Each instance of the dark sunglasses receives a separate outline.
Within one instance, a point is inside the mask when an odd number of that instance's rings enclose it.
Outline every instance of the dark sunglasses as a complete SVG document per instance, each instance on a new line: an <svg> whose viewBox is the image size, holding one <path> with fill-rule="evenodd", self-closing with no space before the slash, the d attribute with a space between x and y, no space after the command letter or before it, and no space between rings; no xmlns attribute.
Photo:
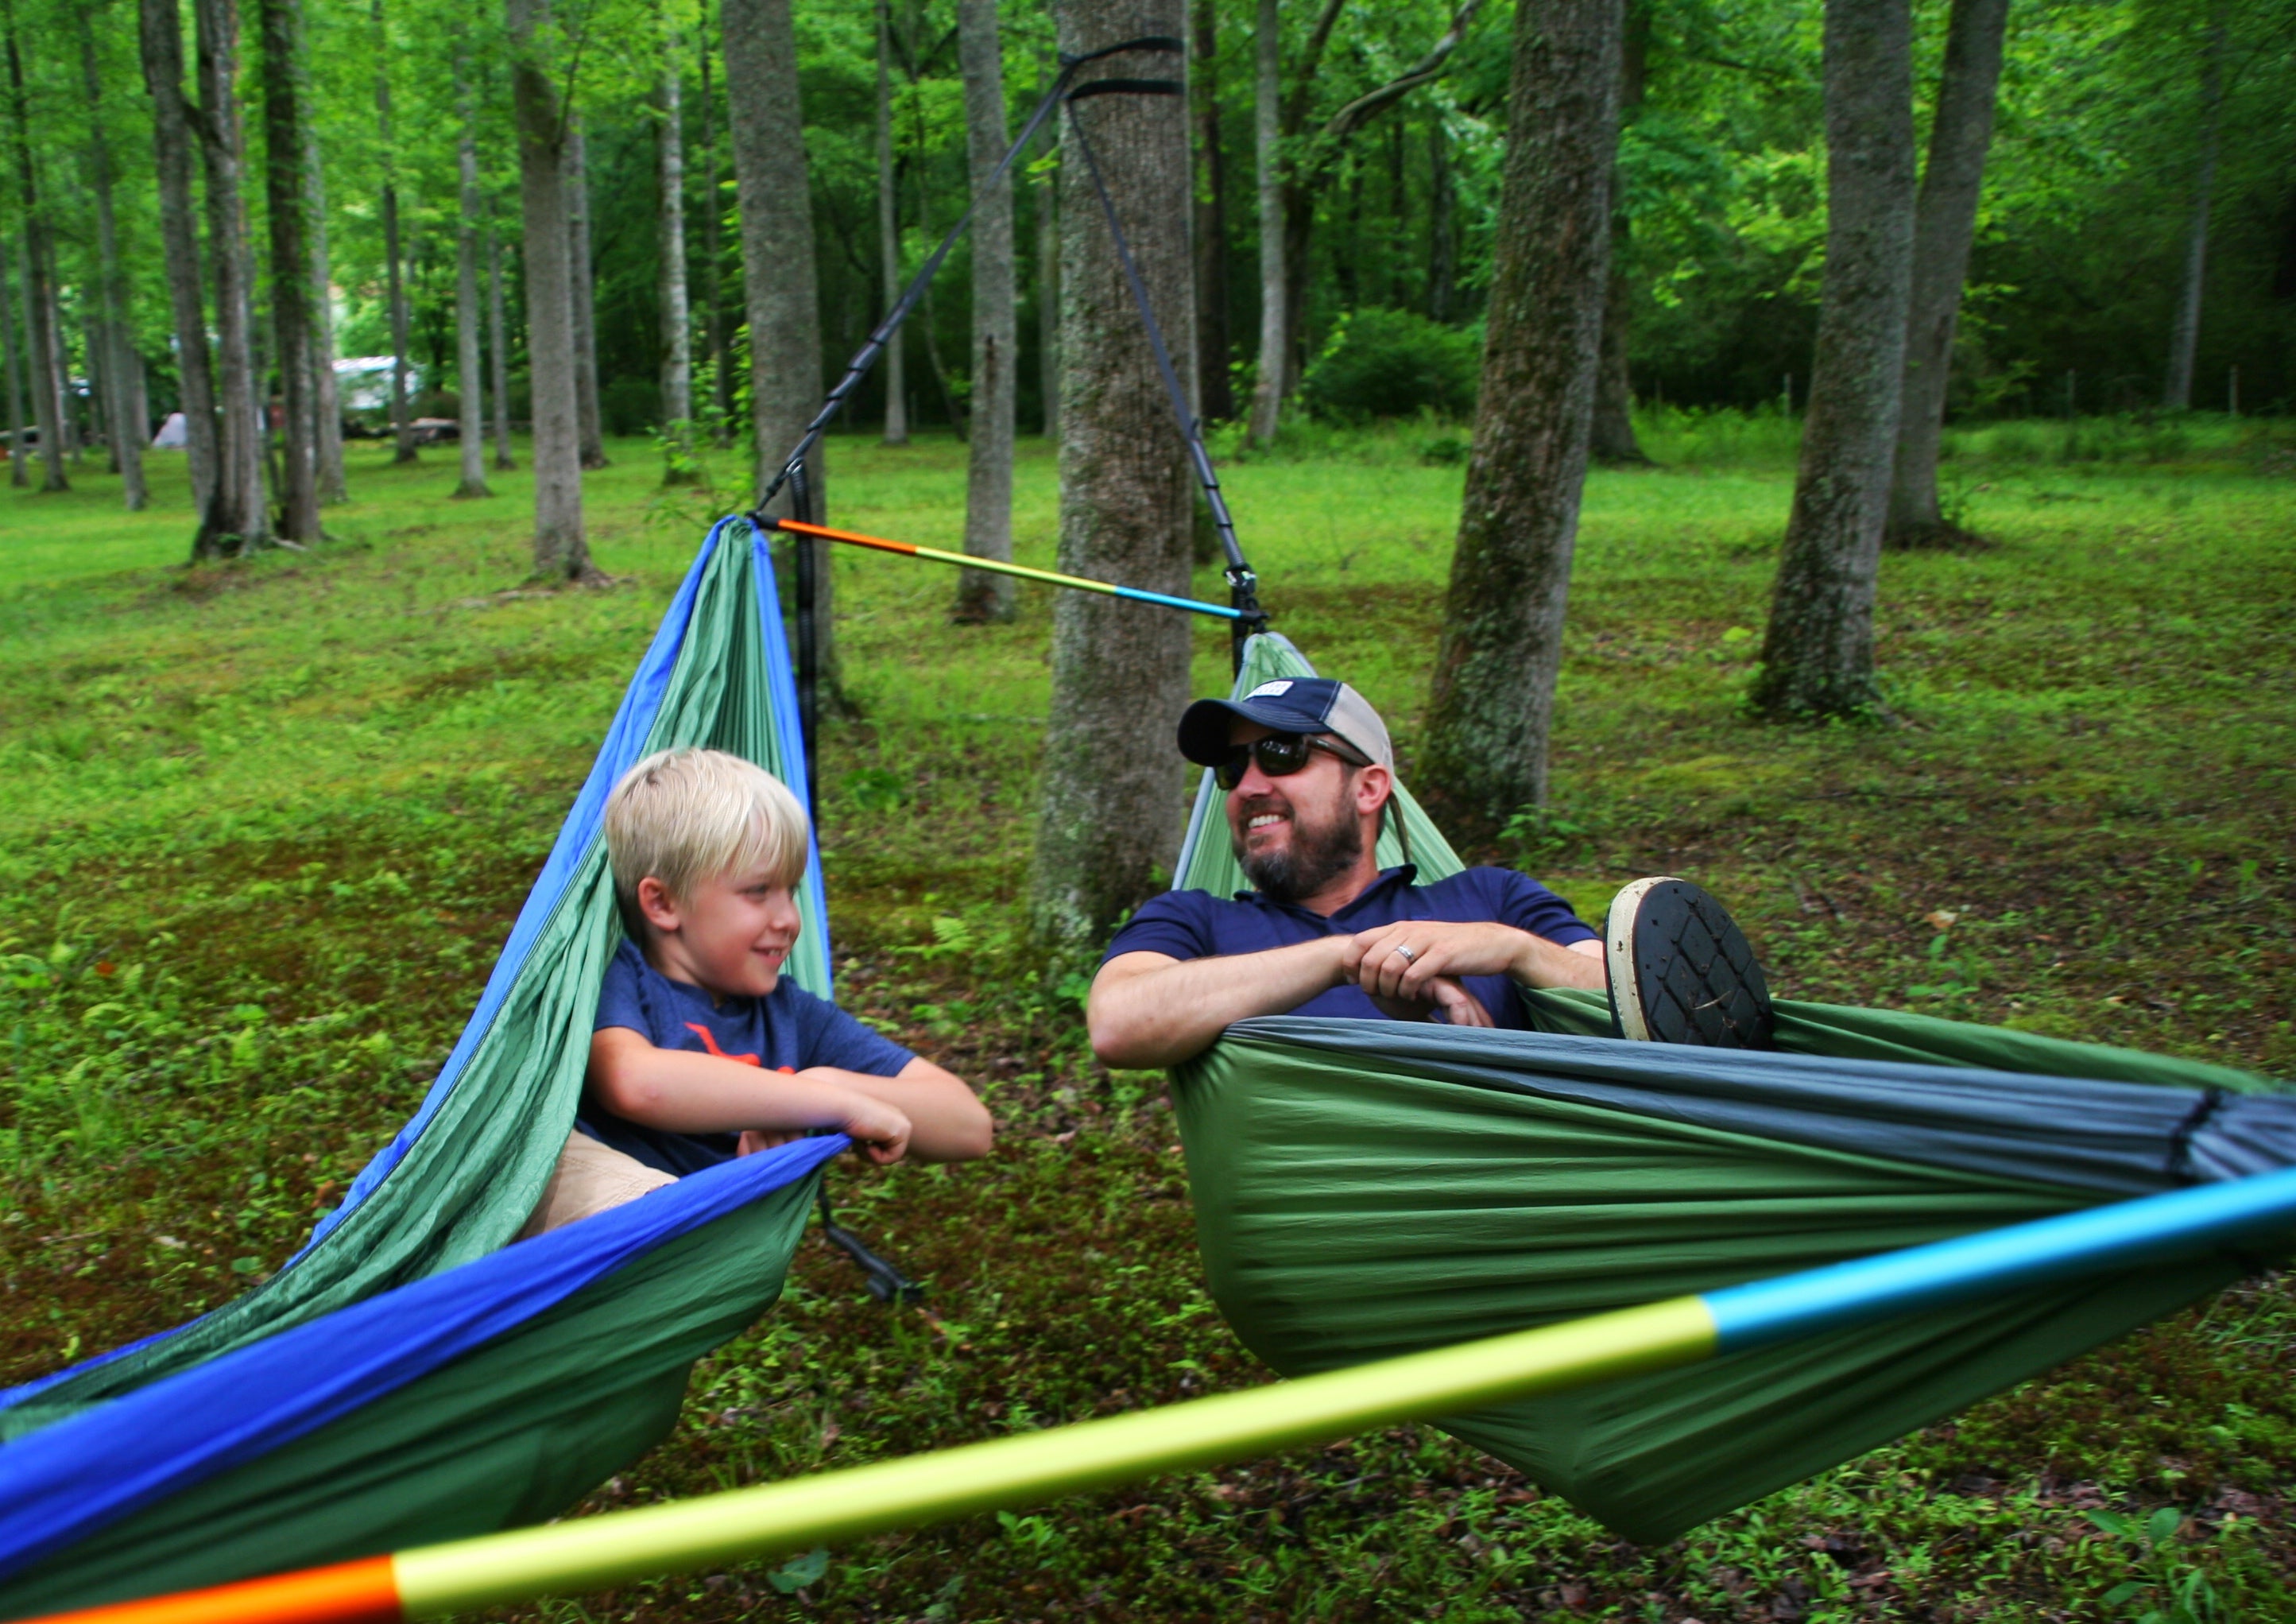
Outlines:
<svg viewBox="0 0 2296 1624"><path fill-rule="evenodd" d="M1354 767L1370 766L1370 761L1353 750L1324 738L1293 734L1275 734L1234 747L1226 757L1212 767L1216 782L1223 791L1232 791L1238 787L1250 762L1256 761L1263 774L1273 779L1299 773L1308 763L1312 751L1322 750Z"/></svg>

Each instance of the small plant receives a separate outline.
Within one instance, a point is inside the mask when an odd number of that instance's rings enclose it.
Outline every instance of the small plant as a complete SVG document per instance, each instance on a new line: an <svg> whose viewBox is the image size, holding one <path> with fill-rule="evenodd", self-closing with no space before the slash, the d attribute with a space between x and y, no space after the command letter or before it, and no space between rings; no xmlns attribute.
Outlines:
<svg viewBox="0 0 2296 1624"><path fill-rule="evenodd" d="M2110 1510L2091 1510L2087 1516L2096 1527L2128 1546L2144 1577L2125 1580L2105 1594L2103 1601L2107 1607L2123 1609L2140 1624L2219 1624L2232 1616L2219 1603L2205 1572L2179 1550L2176 1538L2185 1521L2181 1511L2168 1505L2144 1521Z"/></svg>
<svg viewBox="0 0 2296 1624"><path fill-rule="evenodd" d="M1473 332L1445 327L1411 312L1366 308L1343 317L1302 380L1300 398L1310 413L1329 422L1357 422L1382 418L1407 417L1423 411L1457 414L1472 406L1480 348Z"/></svg>

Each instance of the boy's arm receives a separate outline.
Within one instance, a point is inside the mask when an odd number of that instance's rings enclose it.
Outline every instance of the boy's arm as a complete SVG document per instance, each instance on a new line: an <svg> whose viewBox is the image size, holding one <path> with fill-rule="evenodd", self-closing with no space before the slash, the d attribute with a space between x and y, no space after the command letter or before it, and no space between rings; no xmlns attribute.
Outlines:
<svg viewBox="0 0 2296 1624"><path fill-rule="evenodd" d="M869 1160L882 1164L898 1161L907 1150L913 1124L897 1103L850 1087L842 1080L856 1075L820 1068L799 1074L767 1071L716 1056L658 1047L631 1028L606 1027L594 1032L586 1079L591 1092L608 1111L643 1126L676 1133L768 1132L826 1128L844 1132L865 1146Z"/></svg>
<svg viewBox="0 0 2296 1624"><path fill-rule="evenodd" d="M928 1162L968 1161L986 1155L991 1147L993 1128L989 1112L962 1079L922 1057L912 1057L897 1076L886 1077L818 1066L796 1074L801 1078L824 1079L898 1110L913 1125L907 1152L912 1160Z"/></svg>

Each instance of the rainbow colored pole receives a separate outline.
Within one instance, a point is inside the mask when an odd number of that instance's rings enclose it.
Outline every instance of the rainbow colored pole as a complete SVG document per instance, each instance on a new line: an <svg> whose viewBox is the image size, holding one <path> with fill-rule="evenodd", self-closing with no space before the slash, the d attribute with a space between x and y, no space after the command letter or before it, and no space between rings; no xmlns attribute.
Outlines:
<svg viewBox="0 0 2296 1624"><path fill-rule="evenodd" d="M973 569L1234 620L1244 619L1243 610L1117 585L959 553L787 519L767 520L772 528L786 532Z"/></svg>
<svg viewBox="0 0 2296 1624"><path fill-rule="evenodd" d="M2296 1230L2296 1169L2098 1208L1697 1296L1689 1296L1291 1382L808 1478L441 1545L220 1587L52 1615L41 1624L395 1624L807 1548L990 1510L1022 1508L1070 1494L1320 1443L1401 1421L1436 1418L2050 1280L2117 1268L2208 1246Z"/></svg>

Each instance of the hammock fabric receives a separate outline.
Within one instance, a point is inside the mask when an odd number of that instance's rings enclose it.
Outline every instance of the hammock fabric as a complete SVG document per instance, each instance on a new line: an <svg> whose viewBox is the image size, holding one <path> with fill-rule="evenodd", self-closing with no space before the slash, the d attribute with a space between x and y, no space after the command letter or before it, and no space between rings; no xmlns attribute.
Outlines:
<svg viewBox="0 0 2296 1624"><path fill-rule="evenodd" d="M1480 1031L1383 1021L1248 1021L1177 1075L1176 1092L1201 1249L1214 1300L1243 1341L1279 1373L1298 1375L1805 1268L2142 1194L2296 1164L2296 1102L2231 1069L1906 1014L1780 1001L1777 1054L1618 1042L1599 994L1529 994L1537 1032ZM2262 1267L2251 1257L2203 1251L2079 1284L2056 1285L1445 1421L1446 1430L1497 1456L1630 1538L1655 1543L2028 1378ZM1175 883L1228 895L1243 882L1227 847L1219 791L1205 775ZM1283 638L1252 639L1235 693L1313 668ZM1414 858L1431 879L1461 865L1415 803L1398 790ZM1382 865L1403 860L1392 830L1379 849Z"/></svg>
<svg viewBox="0 0 2296 1624"><path fill-rule="evenodd" d="M422 1106L297 1255L252 1292L187 1325L0 1397L0 1611L49 1610L357 1555L398 1544L486 1531L554 1514L652 1445L673 1423L691 1363L773 1303L806 1219L820 1163L845 1143L825 1136L726 1165L584 1223L510 1247L549 1177L573 1120L603 970L619 936L600 827L605 794L627 767L656 749L702 743L735 751L793 783L805 781L792 678L767 545L742 520L715 526L675 598L466 1029ZM805 924L789 972L808 990L827 994L830 964L817 852L800 890Z"/></svg>

